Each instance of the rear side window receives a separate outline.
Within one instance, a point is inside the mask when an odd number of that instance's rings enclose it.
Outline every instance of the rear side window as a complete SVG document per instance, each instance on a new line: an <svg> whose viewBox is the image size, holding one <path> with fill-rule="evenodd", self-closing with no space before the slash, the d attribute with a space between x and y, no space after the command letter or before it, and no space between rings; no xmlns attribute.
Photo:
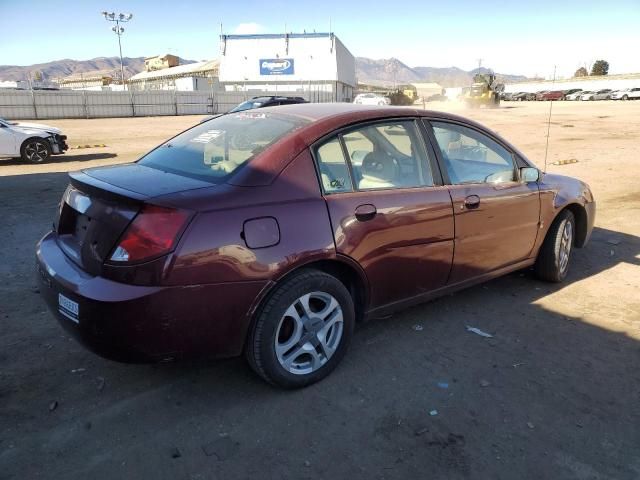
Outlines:
<svg viewBox="0 0 640 480"><path fill-rule="evenodd" d="M475 130L455 124L440 122L431 122L437 143L450 180L452 184L479 183L493 183L510 182L515 180L515 169L513 157L509 151L487 136Z"/></svg>
<svg viewBox="0 0 640 480"><path fill-rule="evenodd" d="M368 125L349 132L343 135L343 140L352 165L354 180L358 190L365 190L389 188L407 188L423 186L433 186L433 180L426 152L418 134L414 121L401 121Z"/></svg>
<svg viewBox="0 0 640 480"><path fill-rule="evenodd" d="M341 144L337 136L322 145L316 150L317 154L316 156L320 175L324 191L327 193L348 192L353 190L349 169L343 153Z"/></svg>
<svg viewBox="0 0 640 480"><path fill-rule="evenodd" d="M223 183L240 168L265 149L291 132L307 123L306 120L279 114L249 111L224 115L205 122L175 137L143 157L138 163L165 171L216 183Z"/></svg>

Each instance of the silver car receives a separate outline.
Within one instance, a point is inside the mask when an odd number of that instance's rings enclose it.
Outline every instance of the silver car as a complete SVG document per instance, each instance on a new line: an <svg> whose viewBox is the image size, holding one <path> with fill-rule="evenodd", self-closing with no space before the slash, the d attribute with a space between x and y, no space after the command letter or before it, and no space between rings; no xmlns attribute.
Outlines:
<svg viewBox="0 0 640 480"><path fill-rule="evenodd" d="M584 101L587 100L593 101L594 100L611 100L612 89L602 89L597 91L582 95L580 99Z"/></svg>

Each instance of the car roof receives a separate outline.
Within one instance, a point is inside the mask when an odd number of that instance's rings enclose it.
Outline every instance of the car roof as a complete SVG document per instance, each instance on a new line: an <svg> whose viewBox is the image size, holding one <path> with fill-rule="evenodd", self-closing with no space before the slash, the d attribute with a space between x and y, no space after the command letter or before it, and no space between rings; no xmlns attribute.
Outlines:
<svg viewBox="0 0 640 480"><path fill-rule="evenodd" d="M494 132L472 120L453 114L438 111L424 110L406 107L397 107L387 106L383 107L341 103L303 103L261 108L260 113L288 116L307 121L307 122L255 156L249 163L227 182L231 184L241 186L269 185L296 156L320 139L336 130L353 124L377 120L419 117L427 117L440 120L450 120L463 123L489 133L502 141L524 158L527 158L508 142Z"/></svg>

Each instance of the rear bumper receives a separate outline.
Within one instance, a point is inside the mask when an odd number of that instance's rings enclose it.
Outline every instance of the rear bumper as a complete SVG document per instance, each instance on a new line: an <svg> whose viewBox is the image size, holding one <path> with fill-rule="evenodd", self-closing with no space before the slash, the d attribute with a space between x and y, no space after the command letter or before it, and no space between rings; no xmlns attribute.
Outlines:
<svg viewBox="0 0 640 480"><path fill-rule="evenodd" d="M122 362L143 362L192 357L229 357L239 355L242 351L250 320L251 308L268 285L268 281L244 282L186 286L136 286L119 283L84 272L67 257L58 246L55 233L51 232L39 242L36 254L36 265L43 298L64 329L88 349L103 357ZM60 294L78 305L77 316L60 306Z"/></svg>

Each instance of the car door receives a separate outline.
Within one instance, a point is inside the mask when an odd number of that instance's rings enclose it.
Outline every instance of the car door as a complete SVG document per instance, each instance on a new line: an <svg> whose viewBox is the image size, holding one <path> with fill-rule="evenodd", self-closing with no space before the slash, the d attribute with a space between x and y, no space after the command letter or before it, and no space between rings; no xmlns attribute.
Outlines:
<svg viewBox="0 0 640 480"><path fill-rule="evenodd" d="M437 150L439 160L452 198L455 216L455 250L452 270L448 283L453 284L485 274L529 258L532 252L539 229L540 201L537 183L524 183L520 181L516 155L484 132L455 122L431 121L428 133Z"/></svg>
<svg viewBox="0 0 640 480"><path fill-rule="evenodd" d="M17 155L16 148L16 138L14 133L10 127L3 122L0 121L0 155Z"/></svg>
<svg viewBox="0 0 640 480"><path fill-rule="evenodd" d="M433 153L429 154L415 119L404 119L362 124L337 133L315 146L314 155L332 225L337 252L353 259L364 268L370 287L370 307L375 308L416 297L445 285L449 274L453 257L453 237L454 231L452 206L447 187L442 185L440 177L432 173L437 170Z"/></svg>

